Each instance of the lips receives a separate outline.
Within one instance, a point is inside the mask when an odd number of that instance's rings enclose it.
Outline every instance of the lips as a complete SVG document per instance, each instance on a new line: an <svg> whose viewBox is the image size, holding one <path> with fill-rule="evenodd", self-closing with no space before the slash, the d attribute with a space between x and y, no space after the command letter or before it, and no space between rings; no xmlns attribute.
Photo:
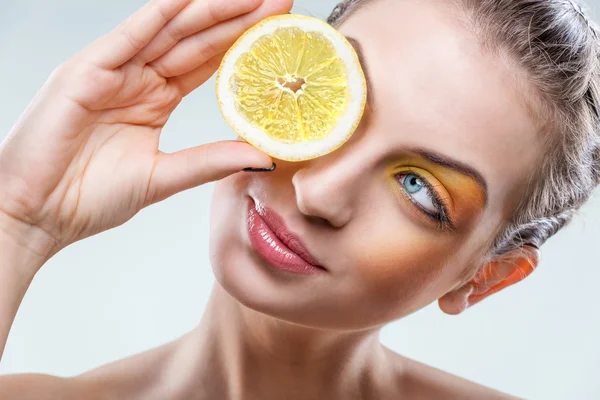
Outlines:
<svg viewBox="0 0 600 400"><path fill-rule="evenodd" d="M270 208L258 203L253 199L251 199L252 205L267 226L283 244L289 248L293 252L313 267L324 269L315 258L308 250L306 246L299 237L288 230L282 217Z"/></svg>

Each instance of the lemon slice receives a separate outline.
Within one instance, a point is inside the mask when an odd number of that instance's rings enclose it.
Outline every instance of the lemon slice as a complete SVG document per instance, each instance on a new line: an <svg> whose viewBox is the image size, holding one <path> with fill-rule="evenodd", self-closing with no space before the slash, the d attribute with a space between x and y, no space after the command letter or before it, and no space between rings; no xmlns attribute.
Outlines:
<svg viewBox="0 0 600 400"><path fill-rule="evenodd" d="M345 37L328 24L316 18L290 14L266 18L241 36L225 55L218 71L216 82L217 97L223 116L236 133L249 143L275 158L290 161L301 161L318 157L337 149L348 140L359 124L366 104L366 80L355 50Z"/></svg>

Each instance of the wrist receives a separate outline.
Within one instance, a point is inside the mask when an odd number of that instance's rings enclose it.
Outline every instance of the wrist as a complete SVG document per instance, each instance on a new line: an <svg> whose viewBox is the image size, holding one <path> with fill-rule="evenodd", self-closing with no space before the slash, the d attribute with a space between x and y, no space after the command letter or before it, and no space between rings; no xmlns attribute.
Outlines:
<svg viewBox="0 0 600 400"><path fill-rule="evenodd" d="M49 257L51 253L44 253L43 249L48 248L47 243L48 238L39 230L0 211L0 359L1 359L11 326L23 298L34 277L41 267Z"/></svg>
<svg viewBox="0 0 600 400"><path fill-rule="evenodd" d="M0 210L0 268L9 267L26 278L32 278L48 259L58 252L56 242L52 236L40 228L19 220L5 213Z"/></svg>

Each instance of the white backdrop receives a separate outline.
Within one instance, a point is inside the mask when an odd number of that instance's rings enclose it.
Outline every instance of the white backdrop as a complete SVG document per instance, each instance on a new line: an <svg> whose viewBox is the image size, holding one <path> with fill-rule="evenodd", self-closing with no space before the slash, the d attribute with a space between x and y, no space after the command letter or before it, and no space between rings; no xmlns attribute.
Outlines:
<svg viewBox="0 0 600 400"><path fill-rule="evenodd" d="M0 369L0 373L39 372L68 376L167 342L190 330L197 324L207 300L213 277L207 260L209 203L213 185L207 185L179 195L145 210L124 226L73 245L57 255L39 273L25 298L14 324ZM435 303L411 316L388 326L382 333L383 342L399 353L478 382L527 399L600 399L600 316L596 291L600 277L600 195L597 191L594 200L583 209L578 219L544 246L541 266L528 279L490 298L458 317L442 314ZM4 137L21 112L55 66L96 38L112 28L142 4L144 0L0 0L0 140ZM163 150L170 151L235 136L221 118L214 97L214 84L212 80L181 103L166 127L161 144ZM337 0L296 0L295 12L325 18Z"/></svg>

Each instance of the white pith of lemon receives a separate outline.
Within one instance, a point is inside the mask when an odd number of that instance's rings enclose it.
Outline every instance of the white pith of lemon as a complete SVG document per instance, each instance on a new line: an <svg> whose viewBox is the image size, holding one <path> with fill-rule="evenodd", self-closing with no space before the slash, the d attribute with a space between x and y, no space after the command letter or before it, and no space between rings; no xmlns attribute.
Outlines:
<svg viewBox="0 0 600 400"><path fill-rule="evenodd" d="M298 15L287 14L267 18L251 28L238 39L225 55L217 74L216 84L217 98L224 118L236 133L249 143L275 158L290 161L302 161L318 157L337 149L349 139L358 126L364 111L367 95L366 81L357 55L353 47L344 36L325 22L315 18Z"/></svg>

